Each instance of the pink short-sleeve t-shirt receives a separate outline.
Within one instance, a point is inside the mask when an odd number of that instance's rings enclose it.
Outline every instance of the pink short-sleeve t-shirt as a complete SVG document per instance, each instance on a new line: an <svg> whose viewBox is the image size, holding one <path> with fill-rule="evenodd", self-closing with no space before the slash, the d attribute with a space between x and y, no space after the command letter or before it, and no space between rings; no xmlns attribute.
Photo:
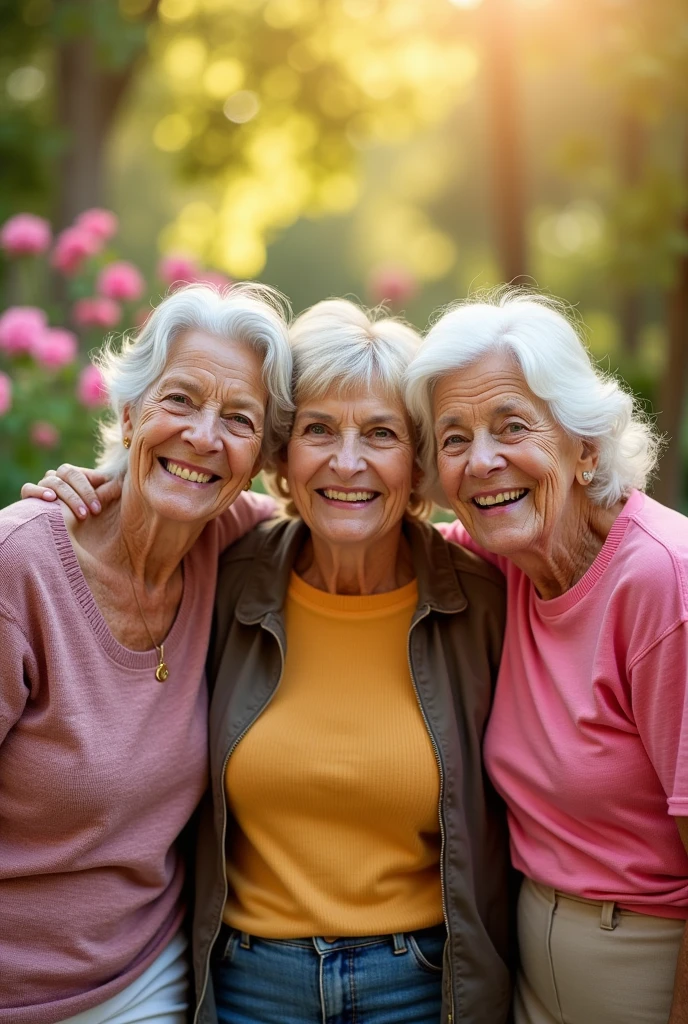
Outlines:
<svg viewBox="0 0 688 1024"><path fill-rule="evenodd" d="M659 916L688 918L688 859L672 816L688 816L688 519L634 490L613 526L603 548L582 579L570 591L552 600L541 600L529 579L510 560L493 556L476 546L457 522L443 528L442 533L496 563L507 577L508 609L505 642L495 701L486 737L485 758L488 771L508 805L513 863L534 881L589 898L616 901L621 907Z"/></svg>

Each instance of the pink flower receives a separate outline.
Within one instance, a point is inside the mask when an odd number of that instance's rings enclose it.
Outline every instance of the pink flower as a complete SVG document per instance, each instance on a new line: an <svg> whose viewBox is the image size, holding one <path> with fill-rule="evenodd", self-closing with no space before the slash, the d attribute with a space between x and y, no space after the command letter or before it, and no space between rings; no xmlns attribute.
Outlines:
<svg viewBox="0 0 688 1024"><path fill-rule="evenodd" d="M82 404L88 408L95 408L107 405L108 399L106 388L100 370L95 365L89 365L84 368L80 374L77 389L77 395Z"/></svg>
<svg viewBox="0 0 688 1024"><path fill-rule="evenodd" d="M60 434L56 427L52 424L46 421L37 421L32 425L30 433L31 439L36 446L41 448L50 449L54 448L60 441Z"/></svg>
<svg viewBox="0 0 688 1024"><path fill-rule="evenodd" d="M0 232L0 246L11 256L35 255L45 252L50 246L52 234L48 221L32 214L24 213L10 218L3 226Z"/></svg>
<svg viewBox="0 0 688 1024"><path fill-rule="evenodd" d="M107 241L117 233L118 227L118 220L115 214L105 209L94 208L85 211L77 217L75 225L102 242Z"/></svg>
<svg viewBox="0 0 688 1024"><path fill-rule="evenodd" d="M35 360L45 368L54 369L67 365L75 360L77 352L77 338L72 332L61 328L47 328L35 341L32 346L31 353Z"/></svg>
<svg viewBox="0 0 688 1024"><path fill-rule="evenodd" d="M23 307L15 306L7 309L0 317L0 348L9 354L17 354L31 351L34 345L47 329L47 320L45 312L41 309L34 307Z"/></svg>
<svg viewBox="0 0 688 1024"><path fill-rule="evenodd" d="M79 300L75 303L72 313L74 321L79 327L98 327L108 329L117 325L121 318L121 308L113 299L101 297L93 297Z"/></svg>
<svg viewBox="0 0 688 1024"><path fill-rule="evenodd" d="M118 261L106 265L98 276L97 289L100 295L110 299L125 301L138 301L145 291L145 281L141 273L135 265L126 261Z"/></svg>
<svg viewBox="0 0 688 1024"><path fill-rule="evenodd" d="M200 270L195 279L197 283L206 284L220 289L224 289L232 284L232 280L228 277L220 272L212 270Z"/></svg>
<svg viewBox="0 0 688 1024"><path fill-rule="evenodd" d="M371 297L377 303L387 301L397 307L415 295L417 291L417 281L410 271L400 266L389 265L380 267L373 271L370 277L368 286Z"/></svg>
<svg viewBox="0 0 688 1024"><path fill-rule="evenodd" d="M102 246L100 239L79 227L74 226L66 229L58 235L52 256L52 265L66 275L72 275L79 270L86 259L96 254Z"/></svg>
<svg viewBox="0 0 688 1024"><path fill-rule="evenodd" d="M194 260L182 254L171 254L160 259L157 269L157 274L160 280L168 286L192 283L196 281L200 272L198 265Z"/></svg>
<svg viewBox="0 0 688 1024"><path fill-rule="evenodd" d="M7 374L0 372L0 416L5 414L10 410L12 402L12 382Z"/></svg>

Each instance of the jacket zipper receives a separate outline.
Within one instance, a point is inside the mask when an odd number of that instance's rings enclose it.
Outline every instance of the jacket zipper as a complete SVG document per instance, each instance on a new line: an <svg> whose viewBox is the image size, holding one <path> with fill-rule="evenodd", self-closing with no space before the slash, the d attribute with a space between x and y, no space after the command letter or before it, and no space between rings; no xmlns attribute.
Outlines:
<svg viewBox="0 0 688 1024"><path fill-rule="evenodd" d="M453 1024L454 1018L454 1002L453 985L451 975L451 936L447 908L445 880L445 854L446 838L443 814L443 801L445 784L444 773L439 748L432 732L420 695L416 682L413 670L411 654L411 635L417 624L430 614L427 605L422 615L418 617L409 630L407 641L407 657L410 675L416 698L427 732L432 744L438 769L440 781L440 788L438 808L438 815L441 841L440 858L440 871L441 893L443 916L450 948L450 956L448 957L450 984L450 1010L447 1024Z"/></svg>
<svg viewBox="0 0 688 1024"><path fill-rule="evenodd" d="M230 747L223 762L221 775L222 813L222 849L224 853L226 835L227 817L227 807L224 783L228 762L232 754L240 742L270 704L282 680L285 663L285 652L278 634L273 630L261 623L261 627L271 634L277 642L281 657L281 670L276 684L267 699L248 723ZM203 984L194 1018L193 1024L198 1024L199 1016L206 994L209 977L209 969L212 950L222 926L222 914L221 914L211 941L205 963ZM225 869L223 873L224 886L222 907L226 902L228 887Z"/></svg>

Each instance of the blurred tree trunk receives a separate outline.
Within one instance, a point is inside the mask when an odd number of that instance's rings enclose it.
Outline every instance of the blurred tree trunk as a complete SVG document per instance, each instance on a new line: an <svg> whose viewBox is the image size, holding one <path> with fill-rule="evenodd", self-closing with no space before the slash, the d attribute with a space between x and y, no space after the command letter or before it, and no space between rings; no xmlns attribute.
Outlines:
<svg viewBox="0 0 688 1024"><path fill-rule="evenodd" d="M683 255L678 262L676 285L669 293L666 300L668 352L666 367L659 391L657 425L669 442L661 461L659 478L653 492L655 498L669 507L678 508L681 500L683 479L682 425L686 407L686 394L688 382L688 255ZM685 212L681 228L688 236L688 211Z"/></svg>
<svg viewBox="0 0 688 1024"><path fill-rule="evenodd" d="M522 136L516 57L516 28L513 15L513 0L489 0L483 4L483 33L485 44L485 71L492 164L493 189L492 198L499 258L505 281L513 281L527 273L527 251L525 225L525 195L524 140Z"/></svg>
<svg viewBox="0 0 688 1024"><path fill-rule="evenodd" d="M626 187L637 185L641 179L645 139L645 129L639 118L631 112L627 111L621 114L620 144L621 180ZM630 356L635 356L638 350L643 317L643 302L639 289L626 287L621 293L619 301L619 316L622 345L625 353Z"/></svg>
<svg viewBox="0 0 688 1024"><path fill-rule="evenodd" d="M132 65L117 71L99 68L95 40L85 35L65 40L57 49L56 76L56 106L59 125L65 133L65 148L58 176L59 185L56 200L56 220L58 229L70 224L77 214L87 208L104 204L104 159L106 142L122 98L133 72Z"/></svg>

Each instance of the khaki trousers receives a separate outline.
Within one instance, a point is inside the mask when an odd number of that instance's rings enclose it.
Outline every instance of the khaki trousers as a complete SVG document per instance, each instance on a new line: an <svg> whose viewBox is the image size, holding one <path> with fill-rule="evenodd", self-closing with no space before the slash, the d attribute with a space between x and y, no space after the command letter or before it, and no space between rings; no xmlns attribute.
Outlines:
<svg viewBox="0 0 688 1024"><path fill-rule="evenodd" d="M518 927L521 962L515 998L515 1024L667 1024L672 999L675 970L684 929L684 921L619 911L614 903L599 903L565 895L526 879L519 898Z"/></svg>

